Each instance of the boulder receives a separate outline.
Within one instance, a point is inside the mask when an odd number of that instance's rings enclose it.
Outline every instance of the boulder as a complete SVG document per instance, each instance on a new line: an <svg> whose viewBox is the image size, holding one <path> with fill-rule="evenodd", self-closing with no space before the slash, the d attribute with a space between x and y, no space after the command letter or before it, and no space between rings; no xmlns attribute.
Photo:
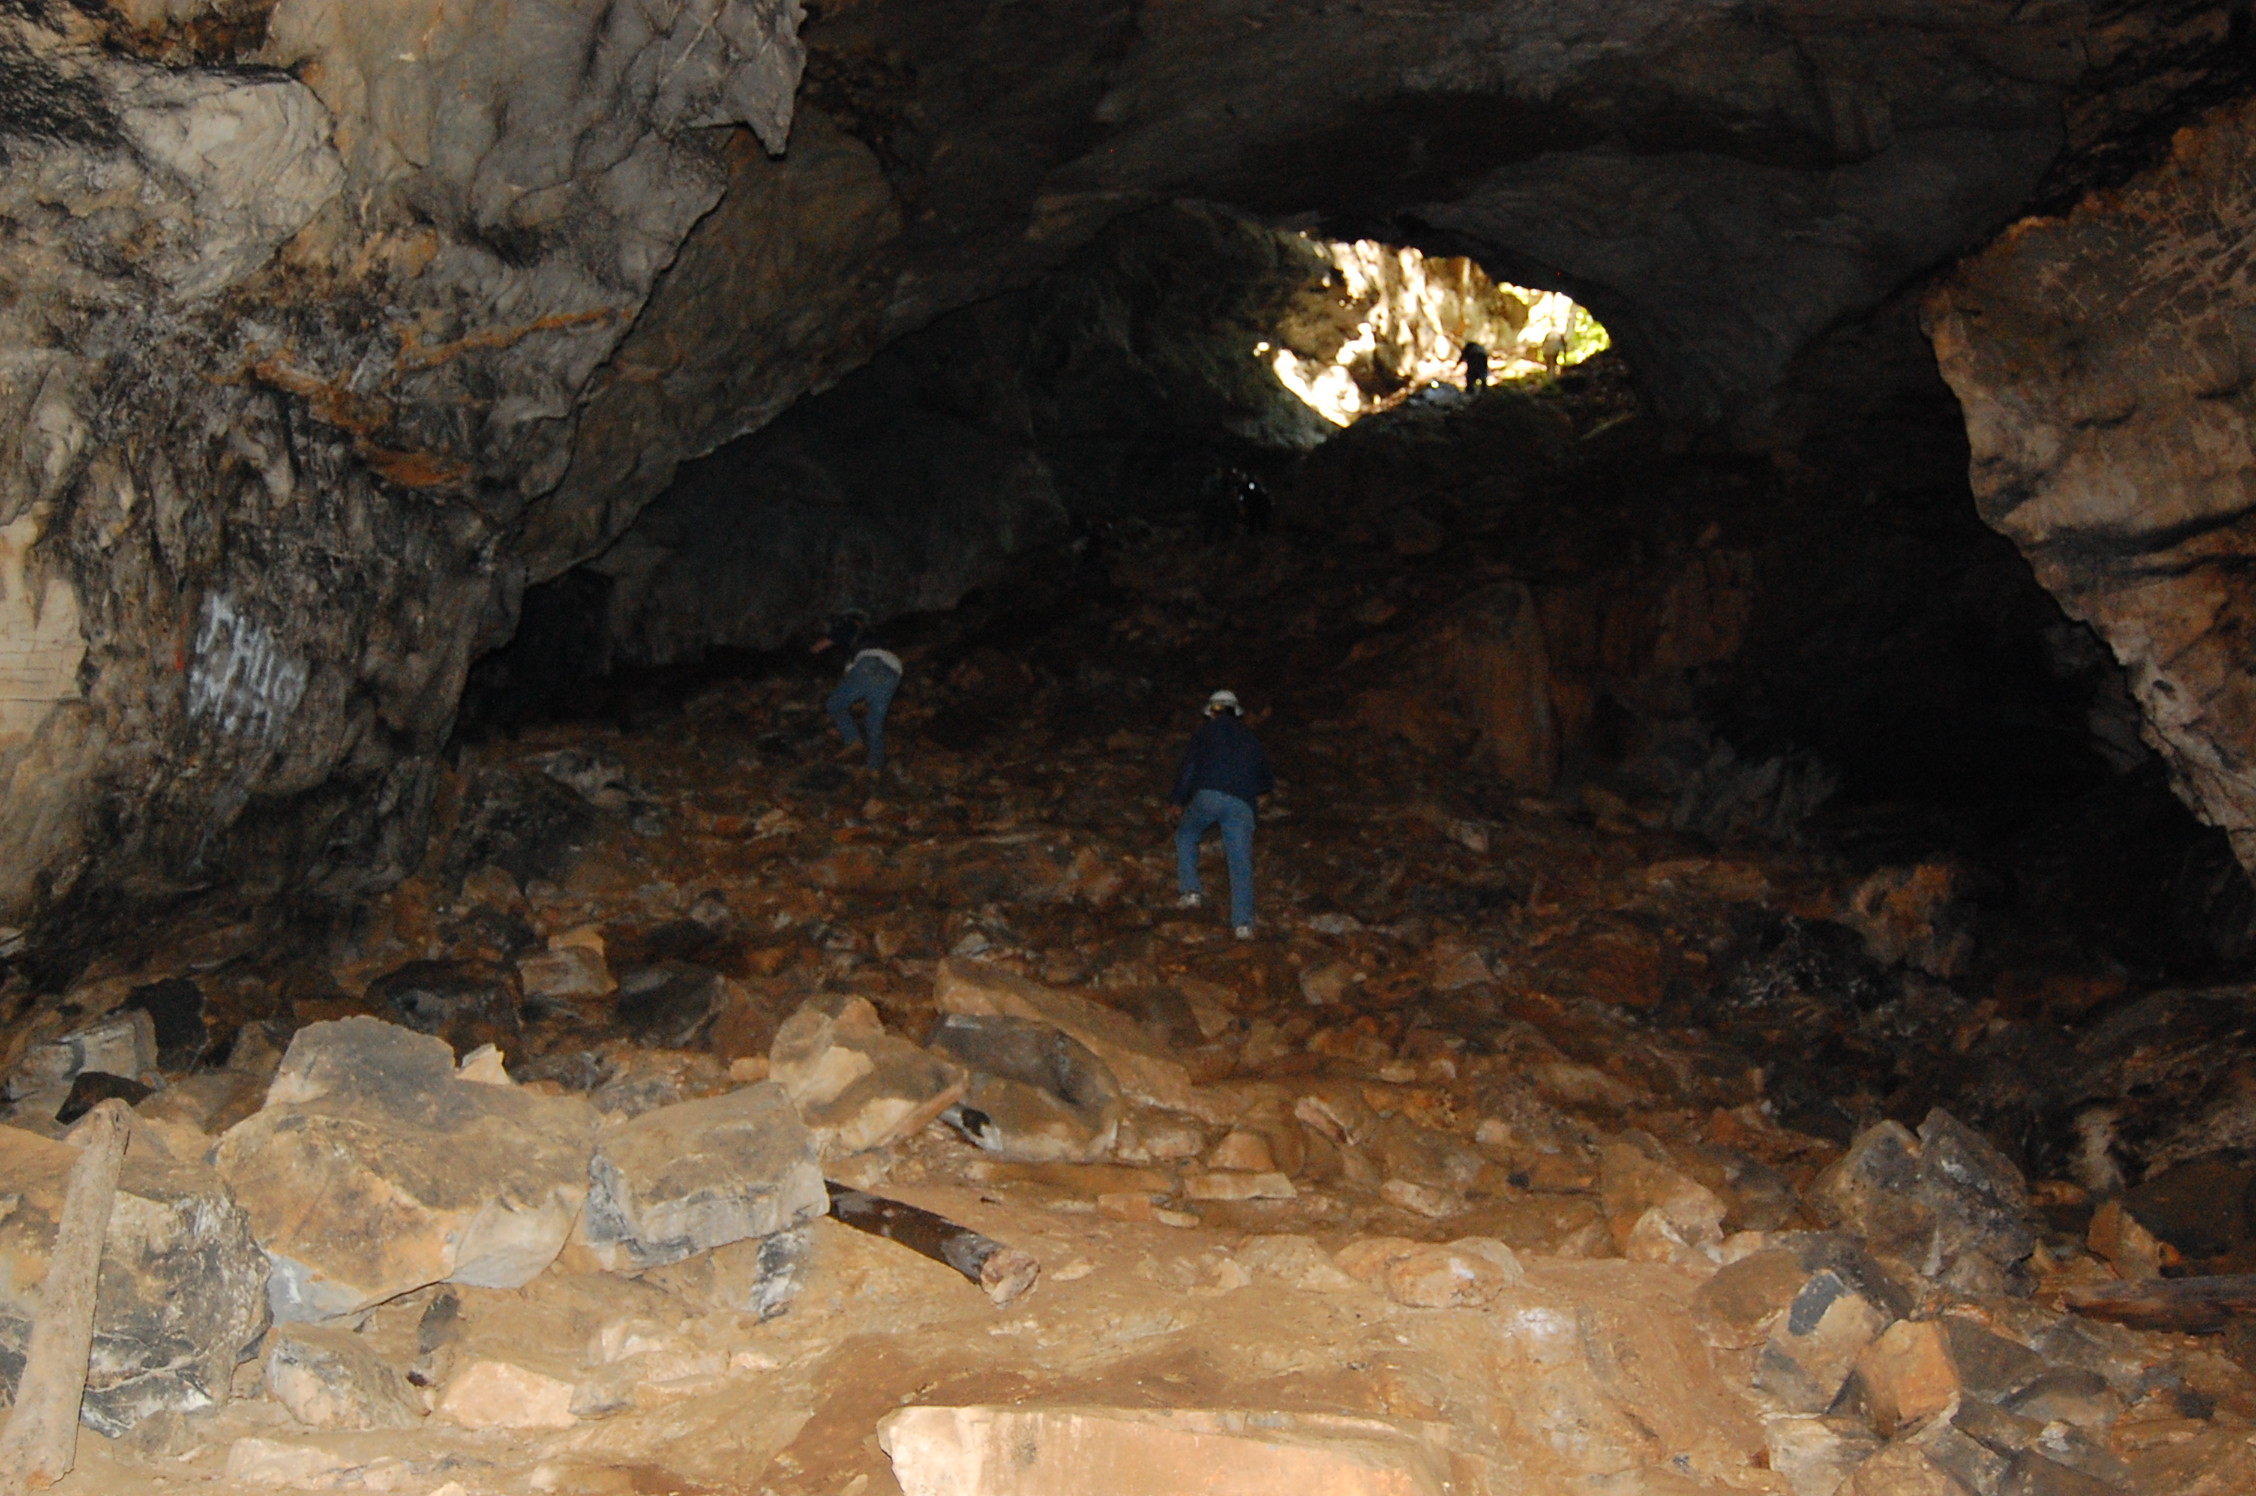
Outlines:
<svg viewBox="0 0 2256 1496"><path fill-rule="evenodd" d="M511 1362L492 1358L467 1361L448 1383L433 1411L435 1416L471 1430L569 1428L579 1421L572 1409L575 1384Z"/></svg>
<svg viewBox="0 0 2256 1496"><path fill-rule="evenodd" d="M449 1281L485 1287L521 1287L552 1262L565 1243L586 1196L597 1114L581 1099L462 1079L446 1043L368 1017L309 1025L294 1037L261 1110L229 1130L214 1149L214 1163L248 1214L253 1233L273 1265L269 1294L277 1321L317 1320L354 1312L430 1283Z"/></svg>
<svg viewBox="0 0 2256 1496"><path fill-rule="evenodd" d="M942 1013L1015 1016L1048 1024L1072 1036L1104 1062L1128 1096L1151 1105L1179 1111L1190 1110L1190 1077L1184 1065L1158 1052L1142 1029L1127 1015L1087 997L1050 988L996 967L952 956L940 961L935 980L935 1001Z"/></svg>
<svg viewBox="0 0 2256 1496"><path fill-rule="evenodd" d="M91 1071L138 1080L156 1069L158 1048L152 1016L142 1009L121 1010L59 1039L31 1046L8 1079L6 1099L19 1100L39 1093L65 1091L79 1074Z"/></svg>
<svg viewBox="0 0 2256 1496"><path fill-rule="evenodd" d="M782 1025L770 1050L770 1077L789 1097L826 1158L880 1148L922 1127L963 1098L970 1076L959 1066L886 1032L874 1008L865 998L830 996L811 1000Z"/></svg>
<svg viewBox="0 0 2256 1496"><path fill-rule="evenodd" d="M724 1245L786 1233L825 1213L829 1206L813 1137L781 1085L765 1082L717 1096L660 1108L605 1128L596 1139L582 1238L607 1268L639 1272Z"/></svg>
<svg viewBox="0 0 2256 1496"><path fill-rule="evenodd" d="M1610 1229L1623 1253L1634 1260L1705 1264L1713 1261L1722 1237L1726 1206L1714 1192L1669 1164L1655 1159L1631 1142L1611 1142L1601 1148L1601 1194Z"/></svg>
<svg viewBox="0 0 2256 1496"><path fill-rule="evenodd" d="M621 985L612 976L603 951L582 943L566 943L520 957L515 965L523 997L529 1002L569 1005L602 999Z"/></svg>
<svg viewBox="0 0 2256 1496"><path fill-rule="evenodd" d="M1899 1429L1952 1407L1963 1387L1946 1328L1940 1322L1901 1320L1890 1326L1860 1352L1850 1382L1850 1395L1863 1408L1878 1434L1890 1437Z"/></svg>
<svg viewBox="0 0 2256 1496"><path fill-rule="evenodd" d="M363 1338L346 1328L297 1324L282 1326L272 1338L265 1365L265 1388L299 1423L314 1427L350 1430L415 1427L422 1421L424 1409L402 1374L382 1360Z"/></svg>
<svg viewBox="0 0 2256 1496"><path fill-rule="evenodd" d="M2087 1244L2093 1253L2111 1264L2125 1279L2159 1279L2165 1262L2177 1256L2125 1207L2120 1199L2103 1201L2093 1214L2087 1233Z"/></svg>
<svg viewBox="0 0 2256 1496"><path fill-rule="evenodd" d="M1785 1481L1792 1496L1834 1496L1858 1468L1878 1450L1882 1443L1860 1420L1822 1415L1790 1414L1766 1418L1764 1430L1770 1468Z"/></svg>
<svg viewBox="0 0 2256 1496"><path fill-rule="evenodd" d="M1970 1434L1956 1416L1937 1416L1907 1428L1897 1435L1897 1445L1917 1450L1932 1467L1939 1468L1976 1496L2003 1496L2011 1472L2011 1457Z"/></svg>
<svg viewBox="0 0 2256 1496"><path fill-rule="evenodd" d="M2024 1264L2035 1247L2026 1182L2018 1169L1984 1139L1938 1108L1929 1112L1917 1136L1893 1121L1876 1124L1855 1137L1846 1153L1820 1176L1811 1190L1811 1204L1828 1223L1861 1236L1872 1249L1958 1291L1974 1295L2008 1292L2026 1294L2033 1283Z"/></svg>
<svg viewBox="0 0 2256 1496"><path fill-rule="evenodd" d="M1109 1068L1084 1044L1049 1024L1008 1015L945 1014L928 1039L929 1047L963 1065L972 1077L963 1098L947 1115L981 1149L1011 1160L1089 1162L1108 1156L1114 1146L1125 1107L1120 1089Z"/></svg>
<svg viewBox="0 0 2256 1496"><path fill-rule="evenodd" d="M91 1358L81 1416L83 1424L115 1438L157 1411L192 1412L226 1402L234 1369L267 1327L266 1265L243 1214L211 1168L169 1157L152 1137L137 1130L127 1152L103 1248ZM34 1319L34 1301L56 1236L69 1169L80 1155L76 1147L13 1128L0 1127L0 1240L0 1383L13 1393Z"/></svg>
<svg viewBox="0 0 2256 1496"><path fill-rule="evenodd" d="M1193 1491L1226 1491L1248 1496L1439 1496L1451 1488L1445 1426L1336 1414L1076 1407L912 1406L891 1411L879 1424L878 1435L904 1496L1058 1496L1062 1493L1102 1490L1110 1496L1174 1496Z"/></svg>
<svg viewBox="0 0 2256 1496"><path fill-rule="evenodd" d="M1829 1410L1847 1381L1860 1355L1895 1317L1887 1307L1860 1291L1835 1270L1825 1269L1807 1278L1773 1326L1757 1359L1754 1383L1792 1412L1815 1413Z"/></svg>

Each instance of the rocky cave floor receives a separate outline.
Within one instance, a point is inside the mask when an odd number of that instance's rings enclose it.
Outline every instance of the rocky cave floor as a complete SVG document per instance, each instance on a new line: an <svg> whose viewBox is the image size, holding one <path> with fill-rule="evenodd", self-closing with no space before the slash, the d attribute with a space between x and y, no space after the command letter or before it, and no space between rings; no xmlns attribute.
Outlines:
<svg viewBox="0 0 2256 1496"><path fill-rule="evenodd" d="M2163 991L1976 913L1948 860L1864 867L1791 834L1792 764L1740 765L1666 737L1542 796L1497 788L1513 724L1420 715L1415 661L1448 648L1459 598L1518 565L1530 536L1512 526L1465 534L1401 513L1386 522L1203 542L1189 525L1122 527L1033 614L988 598L895 632L908 665L883 778L842 760L820 706L830 676L798 658L764 660L674 694L591 696L590 714L462 747L423 872L321 927L207 903L140 929L51 997L12 982L13 1127L53 1134L63 1071L27 1072L54 1041L135 1003L153 1011L163 1076L135 1145L196 1159L258 1110L293 1032L361 1013L499 1052L516 1087L585 1098L612 1124L775 1077L792 1084L835 1180L933 1210L1039 1258L1037 1289L1002 1309L941 1263L822 1218L785 1311L759 1316L774 1268L743 1242L630 1276L575 1243L523 1288L425 1287L344 1321L393 1378L414 1371L410 1426L363 1430L367 1388L279 1398L261 1341L222 1407L85 1439L64 1492L301 1488L415 1492L761 1492L870 1496L898 1489L878 1420L909 1403L1247 1409L1388 1419L1434 1455L1427 1475L1337 1488L1671 1496L1698 1491L2063 1493L2256 1491L2256 1340L2140 1330L2064 1310L2063 1295L2125 1278L2256 1271L2243 1136L2248 1048L2230 993ZM1176 909L1166 787L1199 701L1219 684L1245 695L1282 780L1259 823L1260 936L1240 944L1215 912ZM1003 1149L1097 1156L1012 1162L927 1115L954 1073L915 1045L991 988L1072 1031L1125 1094L1100 1150L1083 1107L988 1118ZM853 1051L846 1090L820 1079L830 1051ZM2109 1127L2143 1140L2127 1164L2106 1158ZM1160 1457L1116 1488L1169 1489ZM1027 998L1001 971L1075 996Z"/></svg>

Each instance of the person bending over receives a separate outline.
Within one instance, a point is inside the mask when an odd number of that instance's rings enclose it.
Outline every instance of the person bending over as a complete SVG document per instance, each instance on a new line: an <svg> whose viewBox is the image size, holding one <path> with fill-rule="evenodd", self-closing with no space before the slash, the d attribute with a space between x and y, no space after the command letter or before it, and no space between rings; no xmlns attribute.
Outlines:
<svg viewBox="0 0 2256 1496"><path fill-rule="evenodd" d="M820 654L835 647L845 662L844 678L826 702L826 708L841 737L844 753L849 753L867 739L867 765L872 773L882 773L885 762L883 729L886 713L902 679L902 664L898 656L879 646L869 633L866 616L848 612L833 619L827 633L812 646L811 653ZM857 702L865 706L863 729L858 731L852 709Z"/></svg>
<svg viewBox="0 0 2256 1496"><path fill-rule="evenodd" d="M1257 799L1274 788L1274 777L1263 746L1242 720L1242 709L1234 692L1219 689L1210 696L1203 720L1181 760L1172 802L1183 809L1175 837L1178 864L1179 908L1198 908L1205 902L1198 867L1198 844L1210 827L1221 827L1230 881L1231 923L1238 939L1252 938L1254 911L1252 844Z"/></svg>

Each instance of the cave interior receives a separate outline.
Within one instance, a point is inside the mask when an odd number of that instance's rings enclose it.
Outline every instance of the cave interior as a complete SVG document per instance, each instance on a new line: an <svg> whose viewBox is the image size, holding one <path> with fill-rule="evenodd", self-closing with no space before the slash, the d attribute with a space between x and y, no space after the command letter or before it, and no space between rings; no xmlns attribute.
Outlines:
<svg viewBox="0 0 2256 1496"><path fill-rule="evenodd" d="M1995 1496L2256 1490L2256 294L2256 44L2241 0L1341 5L708 0L661 8L316 0L10 0L0 19L0 1233L0 1391L29 1409L98 1125L127 1129L59 1491L153 1494L171 1483L442 1493L1236 1491ZM1219 836L1178 873L1179 763L1227 688L1275 772L1253 809L1255 916L1241 925ZM839 733L841 674L886 681L885 761Z"/></svg>

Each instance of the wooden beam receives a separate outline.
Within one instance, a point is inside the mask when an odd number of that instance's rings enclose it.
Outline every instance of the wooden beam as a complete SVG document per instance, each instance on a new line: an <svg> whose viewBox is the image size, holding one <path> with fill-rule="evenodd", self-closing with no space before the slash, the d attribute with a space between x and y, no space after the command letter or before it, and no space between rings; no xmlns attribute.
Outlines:
<svg viewBox="0 0 2256 1496"><path fill-rule="evenodd" d="M2062 1304L2076 1313L2140 1329L2201 1333L2220 1333L2237 1315L2256 1315L2256 1275L2215 1276L2147 1279L2073 1287L2063 1293Z"/></svg>
<svg viewBox="0 0 2256 1496"><path fill-rule="evenodd" d="M121 1100L100 1101L68 1138L84 1150L70 1171L59 1230L46 1274L38 1289L38 1311L10 1416L0 1436L0 1494L43 1490L69 1472L74 1461L81 1406L89 1364L101 1254L130 1129L131 1113Z"/></svg>

